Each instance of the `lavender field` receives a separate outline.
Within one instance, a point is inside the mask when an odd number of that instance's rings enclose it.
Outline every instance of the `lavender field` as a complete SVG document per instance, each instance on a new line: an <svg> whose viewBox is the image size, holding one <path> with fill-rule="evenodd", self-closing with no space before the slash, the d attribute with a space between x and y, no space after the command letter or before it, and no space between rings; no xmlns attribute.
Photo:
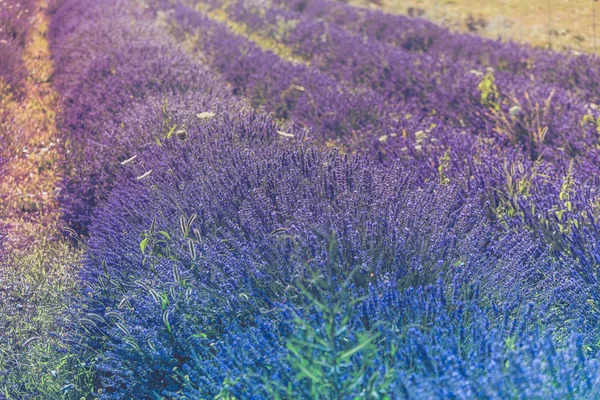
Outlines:
<svg viewBox="0 0 600 400"><path fill-rule="evenodd" d="M451 32L424 19L389 14L327 0L0 0L0 399L600 399L600 59L594 55L551 51Z"/></svg>

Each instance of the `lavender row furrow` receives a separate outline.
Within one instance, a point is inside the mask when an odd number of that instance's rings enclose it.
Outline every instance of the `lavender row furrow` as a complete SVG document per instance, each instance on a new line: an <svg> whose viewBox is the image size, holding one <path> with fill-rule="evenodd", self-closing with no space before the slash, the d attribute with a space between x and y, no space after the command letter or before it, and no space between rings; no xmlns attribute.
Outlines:
<svg viewBox="0 0 600 400"><path fill-rule="evenodd" d="M480 137L475 139L469 132L439 123L417 131L420 127L414 125L374 140L358 140L354 142L355 148L363 152L368 145L372 154L385 163L401 162L412 167L417 180L424 182L431 180L460 182L469 193L480 193L483 207L488 208L492 218L517 230L526 228L563 251L587 252L599 236L595 222L599 215L588 206L597 198L596 181L598 153L596 146L597 134L593 126L586 127L588 134L575 141L569 137L564 138L565 148L560 148L556 142L538 143L527 132L524 125L540 111L537 103L524 104L523 116L514 123L516 130L530 146L512 148L509 139L494 137ZM234 86L252 99L255 95L248 87L261 90L274 87L280 81L286 82L283 87L288 88L289 75L300 76L311 68L294 65L277 58L274 54L261 50L246 39L228 32L227 28L184 6L178 6L173 13L179 34L201 32L197 45L211 65L215 65ZM568 207L563 196L565 185L569 180L591 190L571 194ZM548 161L539 160L541 153L556 149L555 156ZM548 126L559 136L567 134L558 124ZM274 99L285 89L279 88L270 96L259 96L260 99ZM584 229L589 229L585 240L574 239L574 235L581 235ZM562 98L557 105L569 108L569 103ZM327 86L310 88L316 93ZM273 112L276 108L270 104L267 109ZM323 134L315 124L316 134Z"/></svg>
<svg viewBox="0 0 600 400"><path fill-rule="evenodd" d="M376 40L399 47L411 52L424 53L436 58L445 58L451 61L471 62L474 68L491 66L497 70L527 77L532 77L537 81L557 86L581 95L584 101L593 102L600 94L600 63L597 57L592 55L565 54L536 49L517 43L496 41L482 38L474 35L453 33L423 19L387 14L377 10L369 10L357 8L333 0L283 0L272 3L291 11L300 12L313 20L323 20Z"/></svg>
<svg viewBox="0 0 600 400"><path fill-rule="evenodd" d="M215 118L209 118L203 128L209 134L219 131L222 123L234 128L240 119L250 118L254 124L265 128L264 139L275 136L276 126L267 116L255 115L245 103L232 95L230 89L220 78L179 49L165 33L153 26L152 19L128 2L116 1L116 6L101 12L102 5L91 2L74 2L63 5L53 19L51 35L57 70L55 85L62 97L62 115L58 123L62 136L66 175L63 180L60 197L65 219L78 231L85 232L91 220L95 208L106 199L124 162L137 156L147 148L161 146L164 141L185 137L187 126L198 122L197 114L207 113ZM140 21L132 27L131 20Z"/></svg>
<svg viewBox="0 0 600 400"><path fill-rule="evenodd" d="M232 84L234 93L247 97L255 107L264 107L279 119L291 119L318 132L322 141L338 140L345 145L358 132L371 132L371 136L384 134L394 122L386 114L398 114L405 109L401 105L388 106L382 97L369 90L357 90L341 83L329 76L304 65L282 60L272 52L263 50L245 38L229 32L226 26L212 21L191 9L181 5L175 7L175 17L184 31L199 30L203 39L198 41L197 46L208 58L210 63Z"/></svg>
<svg viewBox="0 0 600 400"><path fill-rule="evenodd" d="M88 234L80 274L82 288L70 305L69 349L89 374L94 397L105 399L142 398L332 398L480 398L541 397L550 399L598 397L598 356L600 329L598 274L600 239L595 206L598 182L583 176L586 167L593 171L593 150L565 147L572 158L545 160L534 153L550 149L551 141L537 147L538 137L512 138L485 126L482 132L448 121L436 92L436 113L417 101L393 101L368 84L372 76L359 83L337 79L333 72L285 61L190 8L162 0L143 10L131 0L65 0L54 17L51 30L58 72L55 83L62 99L61 127L68 173L61 198L71 224ZM497 127L503 114L490 112L496 95L491 92L483 109L464 108ZM528 136L529 120L507 120L520 135ZM346 155L313 145L343 144ZM534 112L543 87L522 110ZM586 128L592 142L594 110L590 109ZM568 107L572 98L556 95Z"/></svg>
<svg viewBox="0 0 600 400"><path fill-rule="evenodd" d="M312 19L303 14L273 8L253 7L242 0L228 6L228 14L236 21L244 24L250 30L279 40L291 48L294 54L311 62L310 66L357 87L366 86L382 95L390 102L401 101L419 108L459 127L465 127L480 135L502 134L509 137L513 143L524 146L533 161L541 155L552 160L563 157L565 152L570 158L583 153L599 142L598 134L592 125L582 126L581 121L588 112L588 105L565 90L506 73L474 71L468 58L461 58L459 62L451 59L433 57L427 54L414 54L345 31L334 25ZM544 138L536 141L531 138L538 129L547 129ZM541 106L547 108L541 113L534 108ZM493 85L493 93L484 85ZM540 126L532 126L533 119Z"/></svg>
<svg viewBox="0 0 600 400"><path fill-rule="evenodd" d="M294 55L310 62L311 66L355 87L367 87L383 95L387 102L406 102L421 108L426 112L439 114L441 118L480 128L485 127L485 121L480 120L486 109L480 102L477 90L478 79L467 72L472 68L466 68L459 63L452 63L425 56L408 53L344 31L340 28L307 18L298 13L273 8L253 7L242 0L229 4L227 11L231 18L247 27L250 32L256 32L279 41L290 47ZM441 97L447 106L439 107ZM448 99L449 95L454 95L454 99Z"/></svg>

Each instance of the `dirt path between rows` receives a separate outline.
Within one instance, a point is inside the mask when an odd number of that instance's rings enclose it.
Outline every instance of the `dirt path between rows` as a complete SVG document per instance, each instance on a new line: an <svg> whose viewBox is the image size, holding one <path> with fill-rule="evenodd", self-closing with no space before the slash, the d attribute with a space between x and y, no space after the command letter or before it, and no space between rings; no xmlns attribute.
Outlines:
<svg viewBox="0 0 600 400"><path fill-rule="evenodd" d="M5 174L0 177L0 215L4 216L3 224L8 228L5 245L8 255L13 251L22 250L58 233L59 211L56 200L57 186L59 179L59 161L56 121L58 110L58 96L53 90L50 82L53 74L53 66L47 37L49 20L46 10L47 0L38 0L28 40L23 53L23 59L27 72L23 95L21 99L9 98L4 105L9 121L6 136L7 147L3 152L6 156Z"/></svg>

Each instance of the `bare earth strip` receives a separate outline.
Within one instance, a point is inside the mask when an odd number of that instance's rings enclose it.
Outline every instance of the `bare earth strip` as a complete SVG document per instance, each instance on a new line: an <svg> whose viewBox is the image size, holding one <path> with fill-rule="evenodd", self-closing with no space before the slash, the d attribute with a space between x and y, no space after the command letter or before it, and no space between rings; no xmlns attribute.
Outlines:
<svg viewBox="0 0 600 400"><path fill-rule="evenodd" d="M40 238L42 230L48 234L57 229L58 213L55 198L58 176L58 157L55 119L57 111L57 96L49 82L52 76L53 70L47 37L48 25L48 18L42 10L44 1L40 1L37 5L38 10L33 18L32 29L23 56L28 75L25 85L25 94L21 100L9 99L2 104L10 122L5 132L8 148L4 150L8 160L5 173L0 179L1 208L0 212L8 229L7 247L8 253L27 247Z"/></svg>
<svg viewBox="0 0 600 400"><path fill-rule="evenodd" d="M47 35L49 22L47 11L47 0L38 0L23 57L27 75L24 95L17 98L11 95L9 89L0 85L0 133L6 147L1 150L6 162L0 181L0 223L8 229L3 251L6 256L0 262L0 398L13 399L64 398L70 395L89 393L89 384L92 371L86 366L73 366L75 359L69 350L67 335L72 317L67 313L70 299L77 294L77 267L81 252L64 239L60 229L60 212L56 198L60 169L56 120L58 112L58 97L51 84L53 68Z"/></svg>
<svg viewBox="0 0 600 400"><path fill-rule="evenodd" d="M350 0L351 4L379 8L389 13L406 14L423 17L450 28L455 31L475 33L493 39L500 37L543 47L550 47L557 50L570 49L582 52L600 52L600 2L596 0L429 0Z"/></svg>

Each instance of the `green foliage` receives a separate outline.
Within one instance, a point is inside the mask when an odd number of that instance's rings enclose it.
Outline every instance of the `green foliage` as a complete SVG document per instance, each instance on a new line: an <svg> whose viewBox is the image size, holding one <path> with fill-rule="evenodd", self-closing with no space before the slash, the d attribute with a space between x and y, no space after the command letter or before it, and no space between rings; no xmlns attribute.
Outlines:
<svg viewBox="0 0 600 400"><path fill-rule="evenodd" d="M505 163L504 168L504 172L506 187L497 189L498 204L495 209L495 215L506 227L506 220L511 218L518 217L523 221L527 213L541 217L538 211L532 206L532 210L523 210L518 200L519 198L528 199L532 196L534 182L547 178L547 176L540 172L541 166L540 160L534 162L531 168L527 168L520 162Z"/></svg>
<svg viewBox="0 0 600 400"><path fill-rule="evenodd" d="M444 154L444 156L439 159L439 163L438 170L439 175L440 183L444 185L450 183L450 178L446 175L446 171L449 169L450 165L450 149L448 149Z"/></svg>
<svg viewBox="0 0 600 400"><path fill-rule="evenodd" d="M559 202L557 206L555 206L553 210L559 222L558 226L561 232L566 233L570 233L573 227L578 228L579 225L577 219L569 217L569 214L573 213L573 205L572 201L576 193L576 184L574 178L574 161L571 160L568 171L564 177L559 195Z"/></svg>
<svg viewBox="0 0 600 400"><path fill-rule="evenodd" d="M394 371L389 368L382 383L377 386L375 382L380 382L379 373L370 369L378 351L376 343L380 336L375 331L376 325L367 331L355 333L350 323L356 314L357 307L365 298L351 298L352 288L351 284L356 268L344 281L341 285L336 285L335 280L314 272L308 286L298 281L297 287L305 302L302 313L295 312L295 335L286 342L289 353L289 364L297 373L297 380L310 387L312 398L333 399L343 399L355 397L359 388L365 388L358 398L388 398L386 389L390 386ZM328 264L334 268L337 241L332 237L329 243L329 255ZM314 312L322 322L317 325L311 317Z"/></svg>
<svg viewBox="0 0 600 400"><path fill-rule="evenodd" d="M161 129L163 133L163 139L167 140L171 138L175 132L179 135L178 124L173 122L169 114L169 106L168 99L165 99L161 107L162 117L162 127ZM155 138L157 145L162 146L161 138Z"/></svg>
<svg viewBox="0 0 600 400"><path fill-rule="evenodd" d="M496 111L500 110L499 101L500 97L496 83L493 69L488 68L487 72L483 75L482 79L478 85L478 89L480 93L480 100L481 104L491 109Z"/></svg>
<svg viewBox="0 0 600 400"><path fill-rule="evenodd" d="M81 253L64 240L50 241L43 239L26 251L18 251L0 262L0 398L20 400L25 399L48 399L79 398L90 393L94 371L89 362L81 358L72 351L66 337L69 331L70 323L76 317L70 309L72 301L79 291L79 282L76 278L78 260ZM40 238L47 232L41 231Z"/></svg>
<svg viewBox="0 0 600 400"><path fill-rule="evenodd" d="M600 134L600 114L598 114L598 105L592 103L587 106L587 111L585 115L581 118L580 126L585 129L586 127L590 126L596 130L596 132Z"/></svg>
<svg viewBox="0 0 600 400"><path fill-rule="evenodd" d="M141 253L144 255L144 259L143 263L145 264L150 257L153 259L163 257L171 258L171 253L169 247L164 245L168 244L172 237L165 230L158 230L156 223L156 218L154 218L150 227L141 234L142 239L139 245Z"/></svg>

